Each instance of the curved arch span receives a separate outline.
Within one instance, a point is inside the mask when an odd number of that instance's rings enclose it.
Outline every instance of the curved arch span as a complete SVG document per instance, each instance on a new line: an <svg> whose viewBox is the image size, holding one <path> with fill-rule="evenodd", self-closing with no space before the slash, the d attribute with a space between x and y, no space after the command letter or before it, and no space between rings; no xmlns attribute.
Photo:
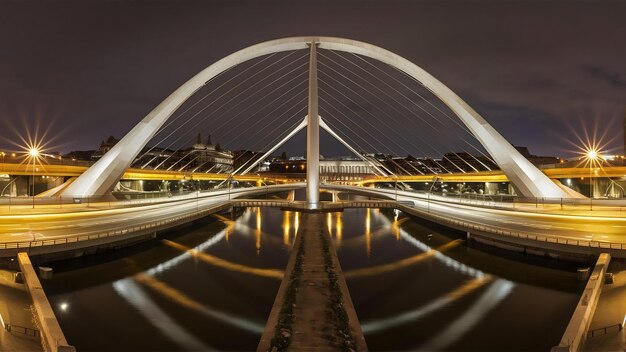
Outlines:
<svg viewBox="0 0 626 352"><path fill-rule="evenodd" d="M142 149L176 110L192 95L210 80L222 72L243 62L262 56L274 53L294 50L307 49L310 42L317 42L320 48L352 53L368 57L383 62L404 72L420 82L450 108L475 136L506 175L520 195L528 197L552 197L567 198L572 197L527 160L485 120L456 94L438 80L421 68L408 60L392 52L368 43L348 39L328 37L292 37L268 41L245 48L223 58L204 69L177 89L154 109L105 155L63 191L63 196L101 196L109 192Z"/></svg>

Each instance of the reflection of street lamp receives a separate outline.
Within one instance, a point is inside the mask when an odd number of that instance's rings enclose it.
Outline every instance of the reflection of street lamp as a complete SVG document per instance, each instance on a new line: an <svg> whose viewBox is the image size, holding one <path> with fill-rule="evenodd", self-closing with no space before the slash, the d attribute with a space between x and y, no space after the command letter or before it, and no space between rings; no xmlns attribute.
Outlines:
<svg viewBox="0 0 626 352"><path fill-rule="evenodd" d="M34 182L35 176L35 162L38 157L40 154L40 150L35 147L31 147L28 152L28 154L32 161L32 207L34 210L35 206L35 180Z"/></svg>

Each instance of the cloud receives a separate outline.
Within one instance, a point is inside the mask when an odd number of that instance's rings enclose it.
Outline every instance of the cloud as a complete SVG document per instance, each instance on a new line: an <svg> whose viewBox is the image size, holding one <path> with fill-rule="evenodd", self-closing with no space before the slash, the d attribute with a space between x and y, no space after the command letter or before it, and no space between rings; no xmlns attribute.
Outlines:
<svg viewBox="0 0 626 352"><path fill-rule="evenodd" d="M600 66L591 64L585 64L580 68L585 72L594 77L605 80L610 84L615 87L626 88L626 77L622 77L619 73L611 71Z"/></svg>

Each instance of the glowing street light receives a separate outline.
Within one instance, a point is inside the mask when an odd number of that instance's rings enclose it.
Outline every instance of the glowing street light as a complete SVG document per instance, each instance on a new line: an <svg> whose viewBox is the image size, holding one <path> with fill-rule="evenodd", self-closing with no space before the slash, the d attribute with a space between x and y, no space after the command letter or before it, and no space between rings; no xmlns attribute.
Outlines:
<svg viewBox="0 0 626 352"><path fill-rule="evenodd" d="M41 153L40 149L35 146L31 146L28 150L28 155L32 162L32 207L34 210L35 206L35 180L34 182L35 176L35 163Z"/></svg>
<svg viewBox="0 0 626 352"><path fill-rule="evenodd" d="M587 150L585 154L585 158L586 158L589 164L589 176L590 190L589 194L590 202L590 210L592 210L593 188L593 169L596 163L600 157L600 153L597 149L592 147Z"/></svg>

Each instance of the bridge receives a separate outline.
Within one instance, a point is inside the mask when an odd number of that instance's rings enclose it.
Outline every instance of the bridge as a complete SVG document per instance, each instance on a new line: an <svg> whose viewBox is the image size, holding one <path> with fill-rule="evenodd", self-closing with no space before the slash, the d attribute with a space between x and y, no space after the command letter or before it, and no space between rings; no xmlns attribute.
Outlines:
<svg viewBox="0 0 626 352"><path fill-rule="evenodd" d="M626 218L622 210L626 203L621 200L598 200L589 198L561 183L560 179L587 178L592 188L592 179L625 177L626 166L604 167L600 173L586 167L539 169L525 158L477 112L441 82L420 67L394 53L367 43L347 39L326 37L295 37L269 41L244 48L210 65L177 89L142 120L93 165L67 165L60 162L38 165L33 163L0 163L1 174L33 176L33 197L0 203L0 258L13 258L23 251L43 262L93 253L106 249L116 248L154 238L160 233L234 208L247 207L273 207L307 213L339 212L349 208L381 208L403 213L465 233L466 238L510 250L537 255L587 261L605 252L615 258L626 258L626 242L623 237ZM349 132L339 129L342 119L335 120L323 104L330 102L321 93L332 88L328 73L343 65L329 59L332 52L348 53L360 60L372 60L390 67L417 82L440 101L451 113L443 113L451 122L474 138L487 153L471 163L460 157L455 162L468 164L462 168L451 160L452 170L439 163L425 172L417 168L415 174L396 174L356 145ZM191 170L158 153L150 153L157 145L147 147L150 141L161 134L159 144L186 125L177 120L204 99L193 98L196 93L236 66L252 61L252 67L274 55L286 53L279 61L297 52L305 52L307 72L306 115L291 110L294 123L271 138L270 147L227 173ZM334 182L320 173L320 131L324 131L370 167L371 176L348 182ZM257 166L300 131L306 131L306 173L298 178L260 172ZM177 192L156 192L148 199L139 200L112 196L120 187L120 181L215 181L212 189L194 188ZM412 189L409 184L437 182L508 182L516 192L514 196L448 194ZM35 197L34 177L63 177L63 182ZM333 272L341 276L336 257L329 256L325 264L334 263ZM295 201L294 194L304 190L307 197L302 201ZM196 160L189 151L181 160ZM314 246L329 249L323 239ZM146 192L129 189L128 193L139 195ZM488 163L494 163L500 170L490 170ZM232 188L233 180L246 184ZM393 188L376 187L381 184L394 184ZM326 58L330 63L318 62L318 58ZM175 140L160 149L168 150ZM331 200L324 200L324 194L331 194ZM289 272L299 272L290 264ZM479 170L475 165L481 164L486 170ZM318 70L318 63L326 72Z"/></svg>

